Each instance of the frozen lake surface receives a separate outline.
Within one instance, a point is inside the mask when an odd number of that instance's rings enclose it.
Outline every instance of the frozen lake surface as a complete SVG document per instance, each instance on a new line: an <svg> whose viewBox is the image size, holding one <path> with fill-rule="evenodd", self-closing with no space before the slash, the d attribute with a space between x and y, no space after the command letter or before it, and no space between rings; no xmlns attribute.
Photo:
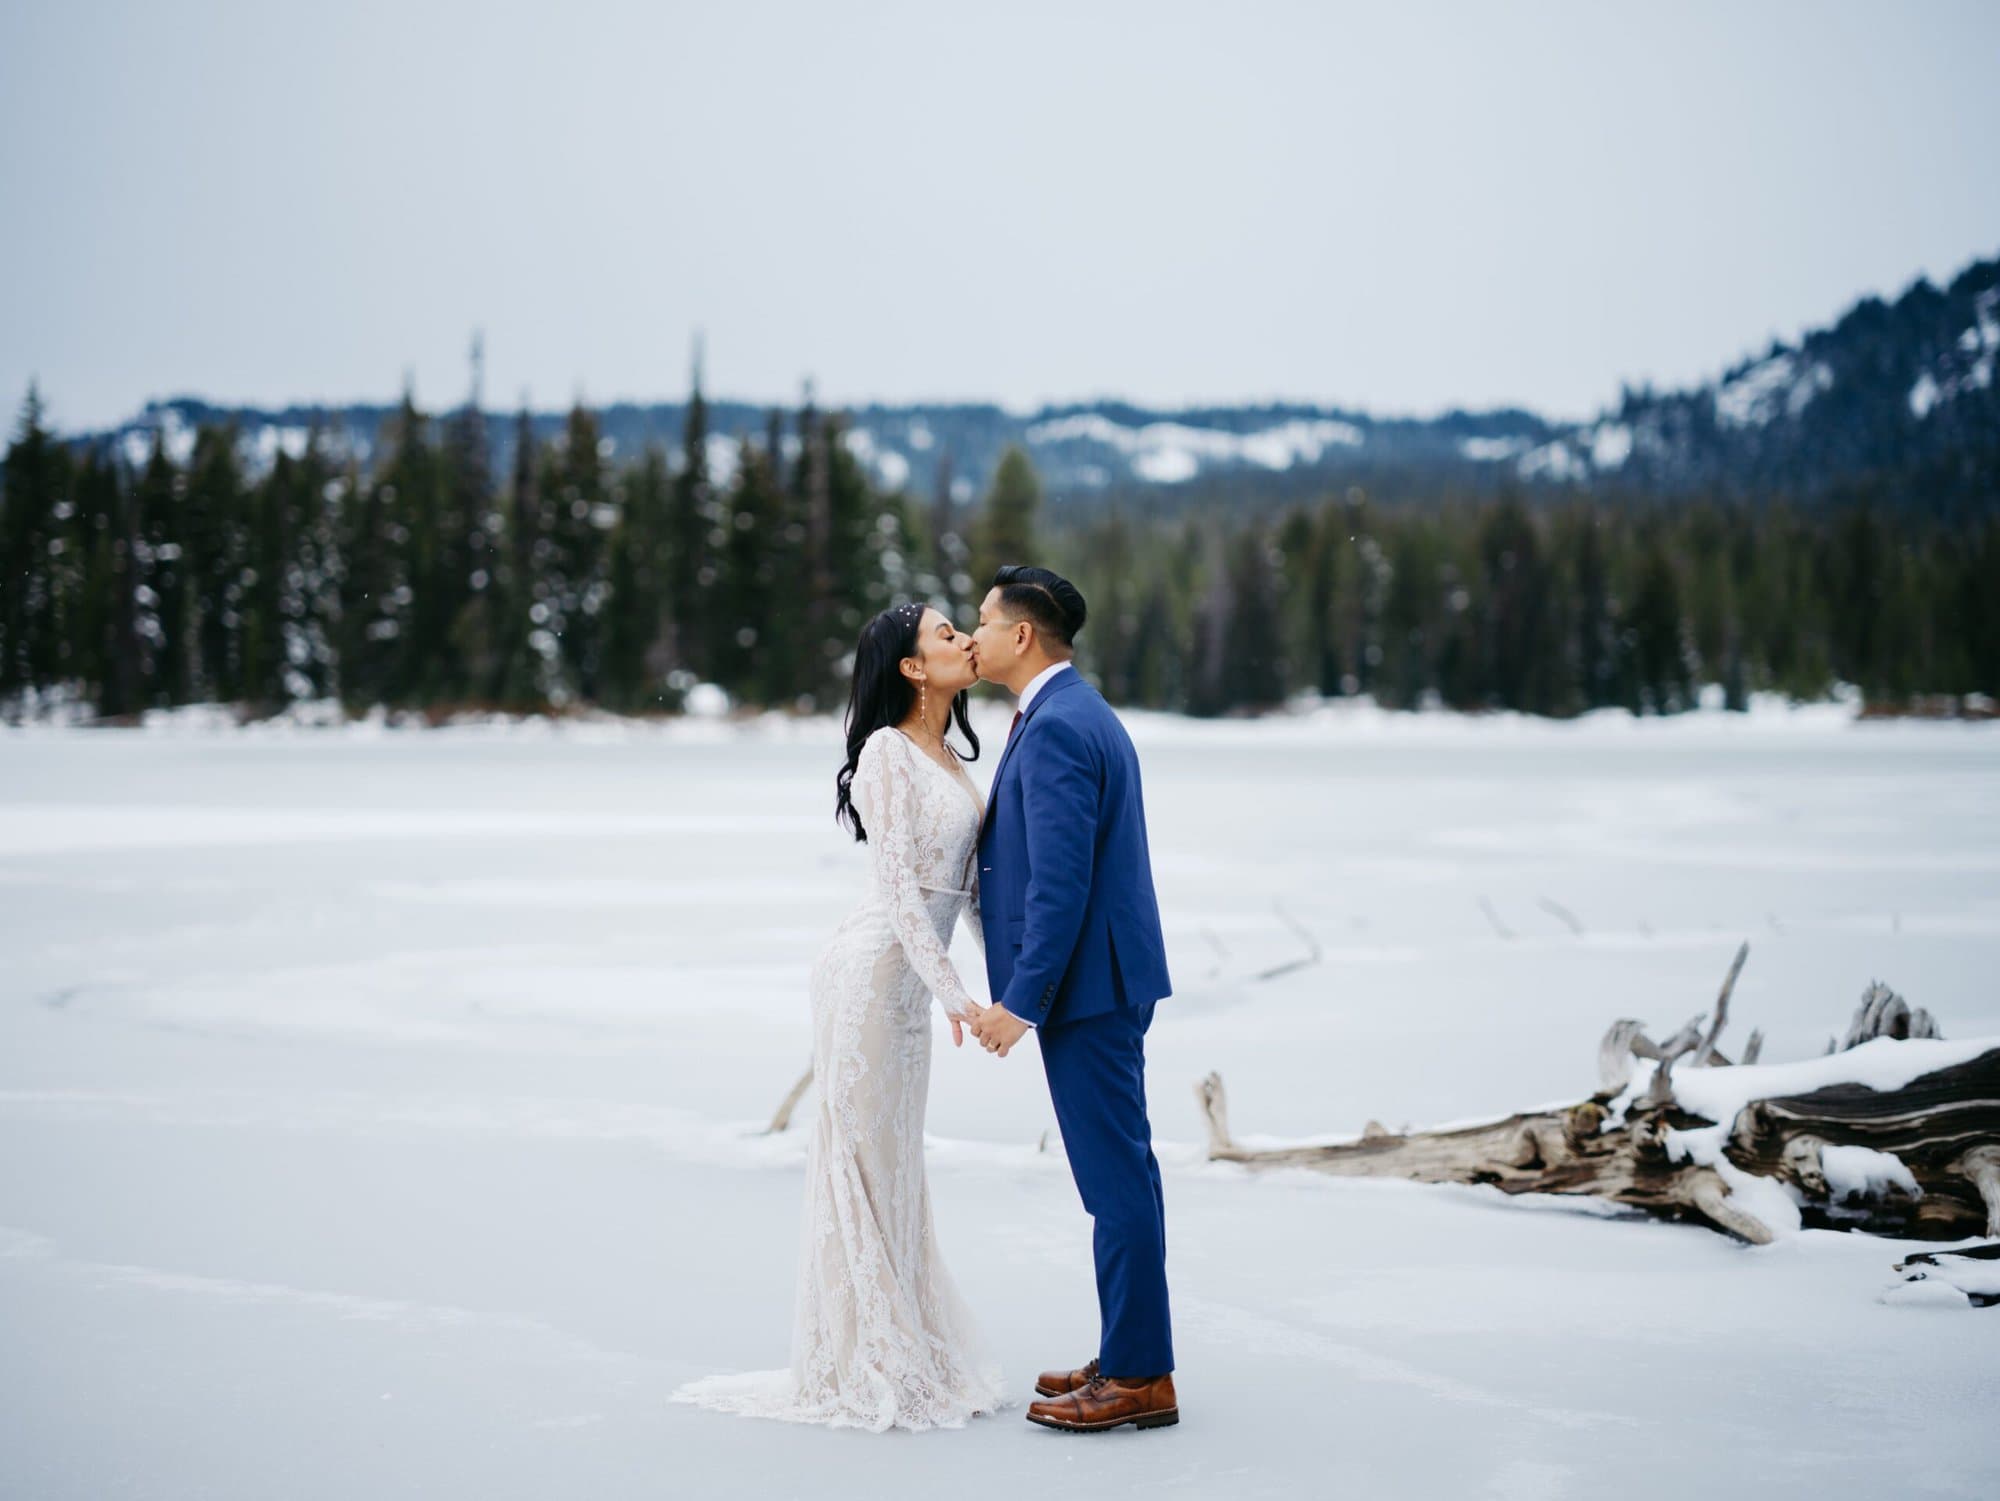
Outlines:
<svg viewBox="0 0 2000 1501"><path fill-rule="evenodd" d="M860 888L862 855L829 821L838 736L831 724L209 733L190 715L161 730L0 730L0 1496L24 1498L742 1497L1113 1493L1370 1498L2000 1495L2000 1312L1880 1301L1910 1243L1807 1231L1759 1248L1583 1203L1208 1165L1193 1084L1219 1069L1240 1138L1295 1137L1470 1118L1587 1095L1605 1027L1630 1015L1660 1038L1711 1003L1738 942L1751 941L1723 1048L1763 1028L1767 1063L1819 1055L1874 978L1934 1013L1949 1040L2000 1034L2000 732L1966 725L1860 724L1821 710L1560 725L1337 712L1274 725L1127 717L1139 746L1175 984L1148 1037L1152 1112L1165 1172L1182 1425L1150 1434L1052 1435L1020 1420L1034 1371L1094 1353L1089 1244L1032 1044L999 1061L938 1035L928 1157L942 1247L1012 1378L1017 1406L954 1433L868 1435L762 1423L666 1403L691 1376L785 1363L804 1137L756 1135L807 1060L805 970ZM984 783L1007 715L983 705ZM953 952L981 996L977 950L962 936Z"/></svg>

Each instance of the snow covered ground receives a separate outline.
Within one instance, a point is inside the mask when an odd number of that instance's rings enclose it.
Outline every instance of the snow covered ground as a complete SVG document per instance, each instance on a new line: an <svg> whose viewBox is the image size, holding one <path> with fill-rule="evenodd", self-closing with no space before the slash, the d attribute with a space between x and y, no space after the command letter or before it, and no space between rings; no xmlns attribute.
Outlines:
<svg viewBox="0 0 2000 1501"><path fill-rule="evenodd" d="M0 730L0 1494L10 1498L738 1497L1187 1493L1226 1497L1991 1496L2000 1492L2000 1312L1881 1300L1907 1244L1805 1231L1760 1248L1582 1203L1207 1165L1192 1085L1219 1069L1243 1141L1458 1120L1587 1094L1605 1026L1634 1015L1661 1037L1709 1004L1739 940L1751 940L1724 1048L1763 1027L1767 1063L1817 1056L1875 977L1937 1015L1948 1040L2000 1035L2000 730L1959 724L1851 724L1839 708L1636 723L1616 714L1567 725L1330 710L1282 723L1207 725L1135 714L1175 981L1149 1039L1153 1115L1165 1168L1183 1422L1173 1430L1075 1438L1030 1427L1015 1408L958 1432L873 1436L759 1423L666 1403L685 1378L785 1362L804 1140L754 1135L807 1061L804 972L861 881L860 853L829 822L836 731L828 723L227 730L187 713L140 731ZM1024 1399L1036 1369L1085 1360L1096 1336L1087 1239L1032 1046L999 1061L938 1035L929 1160L943 1246ZM1005 712L984 707L989 774Z"/></svg>

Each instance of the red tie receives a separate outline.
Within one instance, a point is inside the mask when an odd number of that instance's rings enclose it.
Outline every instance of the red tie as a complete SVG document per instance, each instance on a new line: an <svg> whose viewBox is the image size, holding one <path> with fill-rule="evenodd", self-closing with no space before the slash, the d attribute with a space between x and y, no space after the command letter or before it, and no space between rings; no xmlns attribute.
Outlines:
<svg viewBox="0 0 2000 1501"><path fill-rule="evenodd" d="M1012 734L1017 727L1022 717L1021 712L1017 710L1010 725L1008 740L1011 741Z"/></svg>

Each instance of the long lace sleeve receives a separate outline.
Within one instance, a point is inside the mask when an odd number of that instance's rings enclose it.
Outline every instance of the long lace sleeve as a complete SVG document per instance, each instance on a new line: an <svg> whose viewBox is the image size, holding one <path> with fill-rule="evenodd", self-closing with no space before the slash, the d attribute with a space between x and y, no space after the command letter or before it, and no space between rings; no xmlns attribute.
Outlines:
<svg viewBox="0 0 2000 1501"><path fill-rule="evenodd" d="M865 821L872 879L907 959L949 1017L970 1017L977 1007L951 963L925 902L920 863L921 830L914 767L906 757L920 753L901 741L899 733L891 729L876 732L863 744L850 789Z"/></svg>

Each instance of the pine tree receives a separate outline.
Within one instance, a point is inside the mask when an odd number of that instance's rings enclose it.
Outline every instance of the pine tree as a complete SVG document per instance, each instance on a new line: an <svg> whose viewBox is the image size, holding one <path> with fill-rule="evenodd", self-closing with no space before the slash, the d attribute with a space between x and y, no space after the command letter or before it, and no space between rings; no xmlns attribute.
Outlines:
<svg viewBox="0 0 2000 1501"><path fill-rule="evenodd" d="M1382 541L1385 586L1377 620L1375 668L1371 687L1378 701L1389 708L1417 709L1427 680L1424 625L1429 588L1428 559L1420 540L1409 526L1386 527Z"/></svg>
<svg viewBox="0 0 2000 1501"><path fill-rule="evenodd" d="M199 700L230 704L243 697L243 611L249 562L249 497L238 460L239 434L233 422L221 427L204 426L197 432L183 506L185 517L182 532L188 558L195 675L191 690Z"/></svg>
<svg viewBox="0 0 2000 1501"><path fill-rule="evenodd" d="M184 556L180 536L185 478L167 456L164 429L156 429L147 464L136 485L135 503L139 533L136 597L138 604L137 632L141 643L141 674L147 703L174 706L189 701L191 686L189 670L191 644L184 628L189 615L188 559Z"/></svg>
<svg viewBox="0 0 2000 1501"><path fill-rule="evenodd" d="M1693 697L1685 631L1675 570L1662 539L1655 530L1643 542L1633 601L1627 617L1627 644L1631 659L1631 679L1637 695L1636 713L1641 708L1660 715L1692 708Z"/></svg>
<svg viewBox="0 0 2000 1501"><path fill-rule="evenodd" d="M1117 701L1129 701L1132 635L1134 627L1134 541L1122 510L1114 508L1089 538L1089 629L1078 643L1078 658L1107 697Z"/></svg>
<svg viewBox="0 0 2000 1501"><path fill-rule="evenodd" d="M1252 525L1239 532L1230 556L1230 603L1223 645L1224 705L1263 710L1280 706L1285 698L1286 667L1278 593L1278 573L1270 544L1260 527Z"/></svg>
<svg viewBox="0 0 2000 1501"><path fill-rule="evenodd" d="M976 529L974 590L983 594L995 571L1006 564L1031 564L1040 562L1034 526L1042 495L1041 482L1025 449L1010 444L997 466L991 486L983 502Z"/></svg>
<svg viewBox="0 0 2000 1501"><path fill-rule="evenodd" d="M793 504L805 527L804 560L806 635L801 660L802 695L815 707L836 703L840 661L849 644L841 638L838 621L836 544L832 511L828 433L815 406L809 384L796 419L799 459L793 470Z"/></svg>
<svg viewBox="0 0 2000 1501"><path fill-rule="evenodd" d="M939 453L929 520L930 572L935 581L935 595L954 620L968 622L976 616L975 582L971 573L971 554L953 487L955 481L949 447Z"/></svg>
<svg viewBox="0 0 2000 1501"><path fill-rule="evenodd" d="M292 561L283 594L288 692L292 698L320 699L337 695L339 682L337 646L340 624L340 592L344 564L339 552L340 508L352 489L346 478L335 474L324 429L316 420L309 430L297 469L297 520Z"/></svg>
<svg viewBox="0 0 2000 1501"><path fill-rule="evenodd" d="M341 595L340 673L342 698L356 710L401 701L415 675L408 669L403 638L413 590L408 580L408 524L399 478L405 469L421 483L429 462L423 451L422 419L407 391L399 416L388 437L394 446L392 463L366 481L351 475L339 546L346 564Z"/></svg>
<svg viewBox="0 0 2000 1501"><path fill-rule="evenodd" d="M99 689L98 713L109 718L133 715L140 709L145 688L145 654L140 629L142 575L137 497L130 481L109 465L113 511L107 530L108 565L104 571L104 587L109 597L105 633L106 662Z"/></svg>
<svg viewBox="0 0 2000 1501"><path fill-rule="evenodd" d="M640 662L649 709L677 706L669 680L676 667L675 634L670 582L673 570L672 517L673 486L671 468L665 450L657 443L648 443L628 480L627 516L633 529L635 575L643 606L646 637Z"/></svg>
<svg viewBox="0 0 2000 1501"><path fill-rule="evenodd" d="M1338 655L1342 665L1341 692L1352 695L1372 693L1375 676L1383 655L1380 621L1391 581L1389 561L1377 532L1376 517L1359 487L1350 487L1336 514L1336 600Z"/></svg>
<svg viewBox="0 0 2000 1501"><path fill-rule="evenodd" d="M903 518L882 506L846 440L847 421L831 413L823 420L821 444L825 469L826 499L835 590L833 628L843 654L851 651L866 618L889 603L890 592L883 581L884 553L903 543Z"/></svg>
<svg viewBox="0 0 2000 1501"><path fill-rule="evenodd" d="M64 653L58 627L62 609L62 576L67 546L70 470L67 453L44 424L44 408L37 386L30 384L15 437L0 468L0 697L25 688L52 685L57 679Z"/></svg>
<svg viewBox="0 0 2000 1501"><path fill-rule="evenodd" d="M1600 516L1594 507L1573 508L1564 517L1573 547L1570 623L1569 629L1575 681L1581 706L1586 709L1609 705L1616 701L1615 627Z"/></svg>
<svg viewBox="0 0 2000 1501"><path fill-rule="evenodd" d="M643 596L639 586L641 541L632 525L621 523L611 535L606 570L606 590L600 616L602 643L597 701L607 707L628 712L649 707L644 659L648 631Z"/></svg>
<svg viewBox="0 0 2000 1501"><path fill-rule="evenodd" d="M514 422L512 464L502 545L498 550L500 569L493 607L495 674L486 690L504 709L525 710L540 706L545 698L543 653L538 649L534 611L543 588L538 573L545 545L540 482L541 454L525 399Z"/></svg>
<svg viewBox="0 0 2000 1501"><path fill-rule="evenodd" d="M471 381L466 401L445 421L441 456L443 472L438 563L431 594L428 629L442 632L446 645L439 677L444 691L455 697L490 698L499 674L503 628L498 587L502 525L483 401L483 339L475 334L471 350Z"/></svg>
<svg viewBox="0 0 2000 1501"><path fill-rule="evenodd" d="M132 702L132 605L124 535L124 499L114 459L95 448L85 454L75 482L72 540L76 556L73 604L62 627L71 644L68 673L96 703L100 714L123 713L125 709L106 706Z"/></svg>
<svg viewBox="0 0 2000 1501"><path fill-rule="evenodd" d="M1236 606L1225 538L1219 526L1204 528L1202 547L1205 557L1205 586L1190 622L1187 655L1189 666L1185 704L1188 714L1207 718L1223 713L1235 702L1227 676L1230 621Z"/></svg>
<svg viewBox="0 0 2000 1501"><path fill-rule="evenodd" d="M300 478L294 460L281 447L268 474L248 492L247 561L240 604L243 667L240 696L269 710L293 697L287 659L286 580L297 568L297 537L301 524Z"/></svg>
<svg viewBox="0 0 2000 1501"><path fill-rule="evenodd" d="M719 544L714 549L715 578L706 595L711 619L710 677L738 700L749 692L760 643L768 647L766 552L775 520L773 498L767 493L766 466L753 455L750 441L740 441L731 482L719 491Z"/></svg>
<svg viewBox="0 0 2000 1501"><path fill-rule="evenodd" d="M540 572L548 590L539 603L546 607L538 623L555 638L562 667L555 697L560 701L594 698L602 645L596 617L607 593L605 536L617 522L617 509L610 498L596 417L580 400L572 406L563 437L543 478L552 502L543 510L549 524Z"/></svg>
<svg viewBox="0 0 2000 1501"><path fill-rule="evenodd" d="M709 656L711 642L702 596L718 575L712 552L716 510L708 459L708 412L701 385L701 353L698 341L693 364L690 396L684 418L681 462L671 490L667 544L668 570L667 587L675 665L701 679L714 671Z"/></svg>
<svg viewBox="0 0 2000 1501"><path fill-rule="evenodd" d="M1480 549L1487 603L1488 676L1493 700L1500 707L1545 715L1567 711L1571 704L1560 678L1561 655L1552 605L1551 580L1533 522L1516 496L1509 496L1488 513L1480 530Z"/></svg>
<svg viewBox="0 0 2000 1501"><path fill-rule="evenodd" d="M1135 623L1125 671L1128 696L1120 701L1161 710L1182 701L1186 691L1182 655L1176 648L1176 625L1165 582L1156 579L1147 591Z"/></svg>
<svg viewBox="0 0 2000 1501"><path fill-rule="evenodd" d="M1284 654L1288 665L1287 691L1320 689L1323 653L1326 647L1326 596L1331 583L1331 571L1322 567L1327 560L1322 551L1320 533L1309 510L1295 505L1285 512L1274 535L1281 603Z"/></svg>
<svg viewBox="0 0 2000 1501"><path fill-rule="evenodd" d="M664 531L671 484L664 455L655 444L648 447L614 484L613 495L620 519L610 535L604 601L598 620L603 642L599 700L609 705L635 711L657 710L665 706L672 659L667 653L666 610L660 584L664 574Z"/></svg>
<svg viewBox="0 0 2000 1501"><path fill-rule="evenodd" d="M761 526L766 541L760 557L765 619L756 653L754 694L760 703L790 707L809 706L819 683L819 655L814 649L814 562L810 545L811 529L804 499L795 485L796 475L786 467L783 415L775 409L768 413L763 444L745 454L745 463L757 467L752 483L764 494L769 519Z"/></svg>
<svg viewBox="0 0 2000 1501"><path fill-rule="evenodd" d="M407 385L390 430L391 457L375 478L375 488L383 495L383 513L395 577L375 623L389 672L383 696L391 705L416 707L437 701L448 677L449 625L455 606L446 529L443 464L432 434L432 420L416 404L413 390Z"/></svg>

